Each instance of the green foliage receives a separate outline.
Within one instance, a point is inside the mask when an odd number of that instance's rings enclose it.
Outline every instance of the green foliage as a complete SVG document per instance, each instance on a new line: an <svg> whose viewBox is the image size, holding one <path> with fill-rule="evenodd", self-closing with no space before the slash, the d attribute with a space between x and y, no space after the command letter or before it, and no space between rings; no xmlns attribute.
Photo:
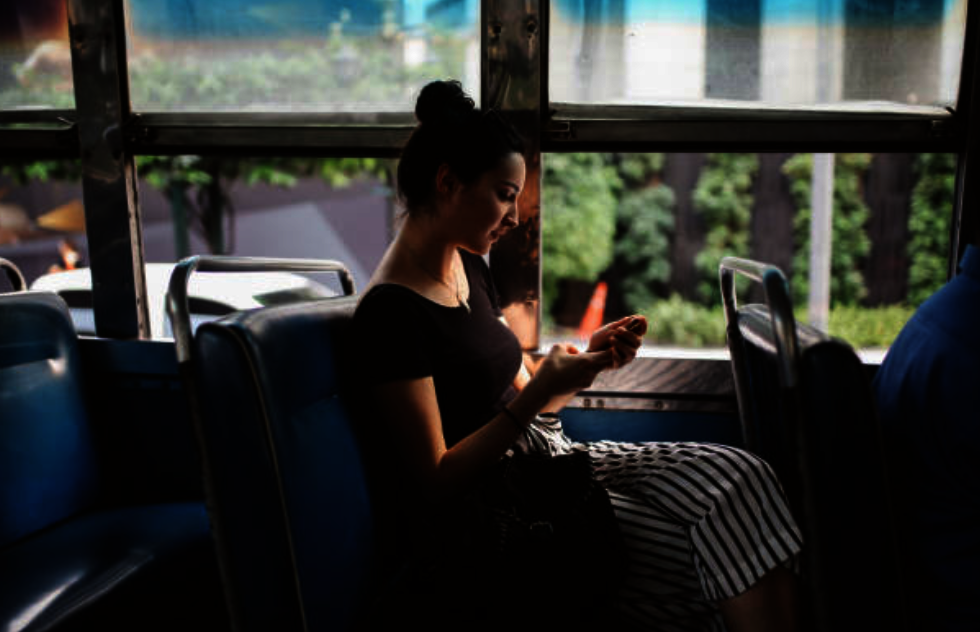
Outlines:
<svg viewBox="0 0 980 632"><path fill-rule="evenodd" d="M655 301L644 309L638 310L650 321L650 329L645 339L645 344L692 347L725 347L725 323L724 314L721 306L708 307L686 300L675 294L668 299Z"/></svg>
<svg viewBox="0 0 980 632"><path fill-rule="evenodd" d="M868 308L851 305L839 305L829 311L828 330L830 335L841 338L856 348L884 348L889 347L901 329L914 312L914 308L907 306L888 306L876 308Z"/></svg>
<svg viewBox="0 0 980 632"><path fill-rule="evenodd" d="M543 314L548 315L561 279L593 281L611 265L621 282L625 300L633 311L650 303L656 294L659 285L665 285L670 277L669 247L674 224L674 194L660 179L664 161L664 154L549 154L544 161L542 202L545 215L542 242L543 255L542 278Z"/></svg>
<svg viewBox="0 0 980 632"><path fill-rule="evenodd" d="M645 339L645 344L699 348L725 346L725 319L721 305L709 307L685 300L677 295L672 295L669 299L656 301L638 311L648 318L651 324L650 330ZM856 348L888 348L915 309L907 306L891 306L876 308L867 308L856 306L836 306L829 311L829 333L846 341ZM796 315L797 320L805 321L805 310L798 309Z"/></svg>
<svg viewBox="0 0 980 632"><path fill-rule="evenodd" d="M173 55L147 55L133 59L131 93L134 104L153 104L154 108L175 109L204 105L208 109L221 110L266 109L269 101L287 109L318 109L325 103L410 103L414 92L426 79L461 74L462 69L435 61L412 67L392 62L398 55L398 38L357 37L339 36L294 47L286 46L203 55L192 49L176 63ZM451 40L445 38L443 48L457 48ZM450 59L454 53L447 51L445 57L433 55L432 59Z"/></svg>
<svg viewBox="0 0 980 632"><path fill-rule="evenodd" d="M542 223L542 299L545 312L549 312L551 303L556 298L559 279L593 280L609 265L613 253L616 195L621 183L606 154L573 153L569 154L550 154L543 158L542 199L543 216Z"/></svg>
<svg viewBox="0 0 980 632"><path fill-rule="evenodd" d="M720 291L718 281L718 265L723 256L736 256L747 257L750 253L750 226L753 201L752 183L759 166L758 156L754 154L719 153L709 155L708 160L701 173L693 195L694 206L709 227L702 250L696 255L695 264L699 278L697 293L707 305L720 305Z"/></svg>
<svg viewBox="0 0 980 632"><path fill-rule="evenodd" d="M910 236L906 251L910 257L908 302L916 307L936 291L946 282L948 274L947 262L949 254L950 220L954 203L957 156L951 153L938 154L920 154L916 164L917 180L912 193L911 210L908 224Z"/></svg>
<svg viewBox="0 0 980 632"><path fill-rule="evenodd" d="M658 294L657 290L669 282L671 272L670 257L670 239L674 229L673 211L675 200L674 192L661 182L659 176L664 164L663 154L620 154L615 157L615 165L624 184L616 210L617 231L613 250L616 269L619 273L623 294L629 310L636 311L652 302Z"/></svg>
<svg viewBox="0 0 980 632"><path fill-rule="evenodd" d="M863 200L862 179L871 163L871 155L864 153L837 154L835 158L831 247L831 306L857 304L867 293L860 267L863 258L869 255L871 244L864 227L871 213ZM810 224L812 215L811 202L812 154L798 154L784 164L783 171L790 179L791 191L798 208L794 221L795 244L791 287L795 305L807 303L809 291Z"/></svg>
<svg viewBox="0 0 980 632"><path fill-rule="evenodd" d="M130 98L137 108L158 111L189 110L240 111L278 109L328 109L337 104L410 104L417 89L430 79L463 76L472 34L430 27L426 33L402 33L395 22L394 3L387 0L380 2L385 22L377 33L361 34L351 31L349 12L342 10L323 37L245 40L212 38L198 43L184 41L178 46L159 46L146 39L129 51ZM54 71L43 65L28 70L22 63L12 69L19 80L0 90L0 109L32 105L69 109L75 107L71 81L62 68ZM422 63L414 65L401 63L405 37L425 37L426 55Z"/></svg>
<svg viewBox="0 0 980 632"><path fill-rule="evenodd" d="M44 160L21 162L4 162L0 167L0 174L12 178L18 185L25 185L33 181L43 182L56 181L77 181L81 180L82 170L80 160Z"/></svg>
<svg viewBox="0 0 980 632"><path fill-rule="evenodd" d="M622 180L627 187L644 187L656 185L658 182L651 182L651 178L659 180L659 176L663 169L665 161L664 153L631 153L629 154L618 154L614 156L617 169Z"/></svg>

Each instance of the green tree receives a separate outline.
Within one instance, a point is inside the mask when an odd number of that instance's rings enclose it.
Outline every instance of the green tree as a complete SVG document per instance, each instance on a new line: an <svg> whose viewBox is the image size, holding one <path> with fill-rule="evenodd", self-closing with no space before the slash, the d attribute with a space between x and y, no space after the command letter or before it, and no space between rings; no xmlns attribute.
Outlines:
<svg viewBox="0 0 980 632"><path fill-rule="evenodd" d="M617 201L616 195L622 184L607 154L572 153L568 154L550 154L543 159L542 206L547 217L542 222L542 295L543 313L550 313L550 306L557 295L559 279L594 280L608 266L612 258L615 223L614 209Z"/></svg>
<svg viewBox="0 0 980 632"><path fill-rule="evenodd" d="M707 163L703 168L693 195L694 206L708 228L704 246L694 260L699 278L697 292L705 305L720 305L720 290L718 280L718 266L723 256L736 256L747 257L750 253L750 226L753 201L752 185L759 166L758 156L754 154L717 153L708 155Z"/></svg>
<svg viewBox="0 0 980 632"><path fill-rule="evenodd" d="M862 180L871 163L871 155L866 153L836 154L835 159L832 226L831 281L831 305L857 305L867 292L860 268L862 261L870 252L871 243L864 227L871 214L863 198ZM808 300L809 288L808 280L810 248L812 154L797 154L784 164L783 171L790 179L790 188L798 209L794 221L794 254L791 286L795 305L803 305Z"/></svg>
<svg viewBox="0 0 980 632"><path fill-rule="evenodd" d="M908 276L908 300L911 305L917 306L930 296L946 282L948 274L947 263L949 254L950 220L954 203L957 156L951 153L936 154L919 154L916 164L917 180L912 193L911 208L908 225L910 236L907 248L910 264Z"/></svg>
<svg viewBox="0 0 980 632"><path fill-rule="evenodd" d="M671 269L669 253L670 241L674 228L674 210L675 198L673 191L660 180L665 158L662 153L649 154L621 154L614 156L614 162L623 185L616 209L617 230L613 249L614 267L619 273L625 301L629 310L638 312L652 304L670 279Z"/></svg>

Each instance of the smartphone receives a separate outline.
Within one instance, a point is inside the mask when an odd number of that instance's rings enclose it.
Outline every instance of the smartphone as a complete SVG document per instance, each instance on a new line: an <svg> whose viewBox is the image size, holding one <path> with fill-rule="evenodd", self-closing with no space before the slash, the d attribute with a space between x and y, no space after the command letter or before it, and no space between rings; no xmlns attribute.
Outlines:
<svg viewBox="0 0 980 632"><path fill-rule="evenodd" d="M640 319L635 319L627 325L627 330L633 333L640 335L644 334L645 327L645 323Z"/></svg>

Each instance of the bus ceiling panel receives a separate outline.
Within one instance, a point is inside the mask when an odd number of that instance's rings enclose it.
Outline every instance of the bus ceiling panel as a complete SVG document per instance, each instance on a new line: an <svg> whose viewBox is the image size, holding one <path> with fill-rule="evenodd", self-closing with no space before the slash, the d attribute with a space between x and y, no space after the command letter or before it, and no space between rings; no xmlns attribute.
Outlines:
<svg viewBox="0 0 980 632"><path fill-rule="evenodd" d="M126 127L128 144L135 154L229 153L284 154L295 155L306 154L352 156L396 157L413 129L409 115L293 115L269 113L238 113L234 114L141 114L132 116ZM378 122L364 123L372 118Z"/></svg>

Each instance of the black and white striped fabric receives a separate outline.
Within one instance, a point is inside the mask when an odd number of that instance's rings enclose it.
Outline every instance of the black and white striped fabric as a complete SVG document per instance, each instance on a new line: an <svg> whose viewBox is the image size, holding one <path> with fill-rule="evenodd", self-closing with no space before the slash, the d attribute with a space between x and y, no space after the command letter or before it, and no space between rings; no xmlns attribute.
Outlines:
<svg viewBox="0 0 980 632"><path fill-rule="evenodd" d="M794 567L803 540L790 514L779 483L766 463L747 452L726 446L700 443L634 443L602 442L575 445L575 450L587 450L593 459L597 478L609 491L628 552L628 567L616 607L619 618L643 630L682 631L725 630L716 603L744 592L770 570L780 565Z"/></svg>

